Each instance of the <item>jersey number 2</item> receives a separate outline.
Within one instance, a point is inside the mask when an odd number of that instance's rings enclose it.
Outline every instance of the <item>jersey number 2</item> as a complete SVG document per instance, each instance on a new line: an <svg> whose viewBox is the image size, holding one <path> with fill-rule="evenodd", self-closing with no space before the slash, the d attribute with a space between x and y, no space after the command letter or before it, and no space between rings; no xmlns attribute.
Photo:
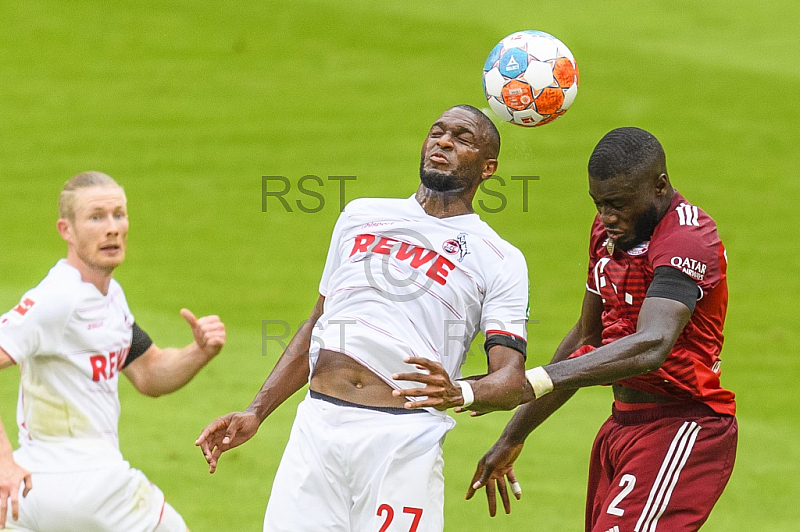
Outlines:
<svg viewBox="0 0 800 532"><path fill-rule="evenodd" d="M621 477L621 480L619 486L623 488L617 496L611 501L606 513L617 516L622 516L625 510L617 506L634 488L636 481L636 477L630 474L626 474Z"/></svg>
<svg viewBox="0 0 800 532"><path fill-rule="evenodd" d="M385 520L379 531L380 532L386 532L386 531L392 522L394 517L394 510L389 504L383 504L378 508L377 515L380 516L385 513L386 515ZM409 532L416 532L423 512L423 508L403 507L403 513L413 515L413 520L409 529Z"/></svg>

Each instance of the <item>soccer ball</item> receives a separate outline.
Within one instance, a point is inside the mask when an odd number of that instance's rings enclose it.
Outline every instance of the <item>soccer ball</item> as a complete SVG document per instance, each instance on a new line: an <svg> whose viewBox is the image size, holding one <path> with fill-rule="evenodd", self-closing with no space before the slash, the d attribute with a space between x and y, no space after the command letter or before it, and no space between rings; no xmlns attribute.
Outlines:
<svg viewBox="0 0 800 532"><path fill-rule="evenodd" d="M578 68L571 51L559 40L546 32L527 30L514 33L501 40L490 53L483 68L483 84L485 95L492 110L504 120L518 125L534 127L549 123L563 115L572 104L577 94L579 79Z"/></svg>

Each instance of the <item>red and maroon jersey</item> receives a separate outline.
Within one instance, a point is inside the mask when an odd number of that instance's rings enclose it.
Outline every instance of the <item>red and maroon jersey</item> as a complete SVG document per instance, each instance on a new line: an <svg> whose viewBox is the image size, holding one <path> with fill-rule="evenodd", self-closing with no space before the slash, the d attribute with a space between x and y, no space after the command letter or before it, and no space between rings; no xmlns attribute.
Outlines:
<svg viewBox="0 0 800 532"><path fill-rule="evenodd" d="M683 401L703 402L720 414L735 414L734 394L720 386L720 353L723 342L723 328L728 299L726 275L727 258L713 219L697 207L688 203L682 195L676 192L667 213L657 226L650 240L626 252L616 249L609 253L607 235L598 215L594 220L590 241L587 289L601 296L604 304L603 319L603 345L636 332L638 316L656 267L669 266L684 272L696 282L701 292L693 314L661 368L648 374L620 381L626 387Z"/></svg>

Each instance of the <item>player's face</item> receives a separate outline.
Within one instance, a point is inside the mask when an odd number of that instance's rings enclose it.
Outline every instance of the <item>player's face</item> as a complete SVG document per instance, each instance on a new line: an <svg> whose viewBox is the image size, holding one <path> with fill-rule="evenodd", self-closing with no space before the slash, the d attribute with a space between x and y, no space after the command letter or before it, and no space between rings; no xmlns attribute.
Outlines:
<svg viewBox="0 0 800 532"><path fill-rule="evenodd" d="M76 194L75 213L75 221L68 221L68 227L64 236L80 262L92 269L110 272L122 263L125 257L126 243L129 224L126 207L126 198L123 190L118 187L92 187L78 190Z"/></svg>
<svg viewBox="0 0 800 532"><path fill-rule="evenodd" d="M616 248L626 251L650 239L659 219L657 207L657 191L648 179L633 179L626 176L618 176L604 180L589 179L589 192L595 204L608 236L614 243Z"/></svg>
<svg viewBox="0 0 800 532"><path fill-rule="evenodd" d="M496 160L488 158L485 154L485 135L478 120L469 112L463 109L454 108L447 111L433 124L422 146L420 169L420 179L425 187L440 192L470 190L478 186L482 178L489 177L496 166Z"/></svg>

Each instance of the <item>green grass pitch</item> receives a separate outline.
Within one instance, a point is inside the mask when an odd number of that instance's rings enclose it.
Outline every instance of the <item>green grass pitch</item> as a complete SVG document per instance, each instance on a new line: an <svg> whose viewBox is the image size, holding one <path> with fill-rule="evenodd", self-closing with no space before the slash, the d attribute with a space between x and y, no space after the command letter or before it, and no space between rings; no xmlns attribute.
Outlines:
<svg viewBox="0 0 800 532"><path fill-rule="evenodd" d="M499 174L506 182L489 185L508 199L502 211L497 198L483 194L481 216L528 256L531 286L530 367L544 363L578 315L593 206L586 192L585 164L596 141L614 126L635 125L652 131L666 147L671 178L678 189L716 218L728 250L730 297L722 381L739 395L740 447L733 477L704 530L713 531L795 531L800 517L800 425L797 404L800 363L796 309L799 292L798 165L800 71L799 4L786 0L768 2L672 0L436 3L314 0L223 3L204 0L43 1L3 0L0 13L0 309L11 308L25 289L37 283L66 249L55 230L57 192L68 177L87 168L107 172L127 187L131 223L128 258L117 274L139 323L163 346L185 344L190 332L177 311L185 305L197 313L218 313L228 325L229 342L222 355L185 389L157 401L138 395L126 381L122 385L121 447L126 458L158 484L194 531L260 531L264 509L300 394L279 409L250 444L226 455L212 477L192 442L211 418L247 405L279 355L276 341L262 345L262 320L302 321L313 307L330 233L339 210L340 186L328 176L356 176L346 184L344 198L409 195L416 186L420 144L430 123L448 106L462 102L484 107L480 75L485 56L501 37L523 28L550 31L569 45L580 66L581 88L571 111L553 124L531 130L503 124ZM517 468L525 493L510 515L489 519L482 494L469 503L462 499L476 462L500 432L509 414L461 419L446 442L446 530L581 530L588 453L592 437L610 409L610 391L601 388L584 390L530 438ZM0 373L0 414L13 437L18 369ZM284 176L290 183L289 212L273 197L262 212L262 176ZM478 354L470 358L465 373L483 372L486 360ZM309 174L321 178L303 182L324 200L298 192L298 181ZM536 176L524 198L517 176Z"/></svg>

